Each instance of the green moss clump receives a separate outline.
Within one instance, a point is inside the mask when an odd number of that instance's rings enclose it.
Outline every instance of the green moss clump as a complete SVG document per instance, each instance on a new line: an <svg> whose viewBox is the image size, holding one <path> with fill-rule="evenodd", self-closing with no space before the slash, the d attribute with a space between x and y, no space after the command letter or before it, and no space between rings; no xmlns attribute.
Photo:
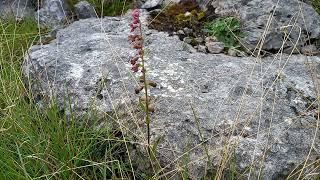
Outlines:
<svg viewBox="0 0 320 180"><path fill-rule="evenodd" d="M149 27L156 30L169 32L169 33L177 31L182 29L186 27L193 29L193 33L194 32L199 35L204 34L201 30L201 28L205 23L206 22L211 20L216 17L210 16L210 17L204 12L203 12L195 1L190 1L186 0L188 1L184 1L181 3L172 5L168 7L163 11L159 13L160 12L151 12L151 17L149 20L150 24Z"/></svg>
<svg viewBox="0 0 320 180"><path fill-rule="evenodd" d="M201 21L205 16L205 12L201 11L199 12L196 10L192 10L191 12L186 14L184 13L178 14L180 15L175 16L176 22L178 24L182 26L197 24L197 22Z"/></svg>

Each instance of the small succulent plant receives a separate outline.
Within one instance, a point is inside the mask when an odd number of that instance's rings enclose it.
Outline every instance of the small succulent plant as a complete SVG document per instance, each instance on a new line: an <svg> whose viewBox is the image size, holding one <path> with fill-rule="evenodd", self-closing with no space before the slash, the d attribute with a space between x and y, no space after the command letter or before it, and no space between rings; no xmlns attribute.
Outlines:
<svg viewBox="0 0 320 180"><path fill-rule="evenodd" d="M145 119L147 127L148 145L148 152L150 155L150 113L155 111L155 109L154 105L151 100L151 98L148 94L148 89L151 85L151 87L155 87L158 85L154 82L149 80L147 80L147 74L146 76L147 71L145 67L144 50L144 40L141 23L140 18L140 10L138 9L134 9L132 13L132 21L130 24L131 29L131 33L128 37L129 40L133 48L136 49L136 53L130 60L130 64L132 65L131 69L134 73L141 71L142 75L139 80L140 84L136 87L135 88L135 93L140 94L144 89L144 95L139 98L140 104L142 106L145 113Z"/></svg>

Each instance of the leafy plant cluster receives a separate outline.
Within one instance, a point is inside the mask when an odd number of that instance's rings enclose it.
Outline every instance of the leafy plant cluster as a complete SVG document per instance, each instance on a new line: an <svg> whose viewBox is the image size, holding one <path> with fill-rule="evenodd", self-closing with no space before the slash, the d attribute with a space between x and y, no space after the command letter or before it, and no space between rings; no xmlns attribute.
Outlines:
<svg viewBox="0 0 320 180"><path fill-rule="evenodd" d="M224 18L219 18L211 22L206 23L205 26L204 31L208 33L209 35L214 36L220 41L224 43L227 47L231 48L235 48L240 47L237 38L242 37L243 35L241 31L241 24L239 20L237 18L233 17L226 17Z"/></svg>
<svg viewBox="0 0 320 180"><path fill-rule="evenodd" d="M132 7L132 0L91 0L87 0L95 9L98 15L101 16L113 16L120 15L127 10ZM67 3L72 7L77 3L81 1L79 0L67 0Z"/></svg>

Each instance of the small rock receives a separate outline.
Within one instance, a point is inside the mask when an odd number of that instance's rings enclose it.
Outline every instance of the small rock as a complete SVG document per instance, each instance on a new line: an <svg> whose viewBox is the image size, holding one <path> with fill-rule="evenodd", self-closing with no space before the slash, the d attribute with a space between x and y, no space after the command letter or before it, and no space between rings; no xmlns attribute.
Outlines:
<svg viewBox="0 0 320 180"><path fill-rule="evenodd" d="M236 52L238 51L232 48L231 47L228 51L228 55L235 57L237 57L238 52Z"/></svg>
<svg viewBox="0 0 320 180"><path fill-rule="evenodd" d="M91 4L86 1L81 1L74 6L76 15L77 15L79 19L84 19L89 18L96 17L95 9L94 8Z"/></svg>
<svg viewBox="0 0 320 180"><path fill-rule="evenodd" d="M186 17L193 15L189 12L187 12L183 15Z"/></svg>
<svg viewBox="0 0 320 180"><path fill-rule="evenodd" d="M307 45L301 48L301 50L302 54L309 55L314 55L318 53L319 53L319 51L315 45L311 44L312 45Z"/></svg>
<svg viewBox="0 0 320 180"><path fill-rule="evenodd" d="M222 52L224 49L224 43L220 42L208 42L206 43L206 47L207 47L209 52L213 54L217 54Z"/></svg>
<svg viewBox="0 0 320 180"><path fill-rule="evenodd" d="M283 52L287 54L299 54L301 50L301 48L302 47L298 46L294 48L292 47L287 47L283 49Z"/></svg>
<svg viewBox="0 0 320 180"><path fill-rule="evenodd" d="M193 30L189 28L185 27L183 30L186 35L188 35L192 34Z"/></svg>
<svg viewBox="0 0 320 180"><path fill-rule="evenodd" d="M218 41L216 37L212 36L207 37L205 38L205 42L217 42Z"/></svg>
<svg viewBox="0 0 320 180"><path fill-rule="evenodd" d="M205 40L202 39L204 38L198 37L194 39L196 42L200 44L201 43Z"/></svg>
<svg viewBox="0 0 320 180"><path fill-rule="evenodd" d="M145 35L150 35L154 32L151 30L146 30L145 33Z"/></svg>
<svg viewBox="0 0 320 180"><path fill-rule="evenodd" d="M189 52L190 53L194 53L198 51L192 46L191 45L184 42L182 46L182 50L185 51Z"/></svg>
<svg viewBox="0 0 320 180"><path fill-rule="evenodd" d="M185 37L183 40L185 43L190 44L192 43L193 39L194 38L189 37Z"/></svg>
<svg viewBox="0 0 320 180"><path fill-rule="evenodd" d="M244 51L238 51L237 53L237 57L247 57L249 55Z"/></svg>
<svg viewBox="0 0 320 180"><path fill-rule="evenodd" d="M43 0L42 3L42 7L35 16L38 21L39 21L40 25L47 27L61 27L65 23L68 18L68 16L70 13L68 6L65 0Z"/></svg>
<svg viewBox="0 0 320 180"><path fill-rule="evenodd" d="M160 8L163 2L163 0L147 0L142 6L141 8L149 10L151 10L155 9Z"/></svg>
<svg viewBox="0 0 320 180"><path fill-rule="evenodd" d="M177 33L179 35L185 35L184 31L182 30L178 30Z"/></svg>
<svg viewBox="0 0 320 180"><path fill-rule="evenodd" d="M207 53L205 52L207 52L206 47L207 46L202 45L198 45L197 48L199 52Z"/></svg>
<svg viewBox="0 0 320 180"><path fill-rule="evenodd" d="M59 28L53 28L49 33L48 35L52 37L52 38L56 38L57 34L57 33L59 30Z"/></svg>

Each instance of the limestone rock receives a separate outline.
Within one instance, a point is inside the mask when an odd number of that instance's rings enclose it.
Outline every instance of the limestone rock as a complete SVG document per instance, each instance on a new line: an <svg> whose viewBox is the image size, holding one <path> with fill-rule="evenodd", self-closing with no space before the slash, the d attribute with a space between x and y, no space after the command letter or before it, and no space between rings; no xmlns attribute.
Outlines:
<svg viewBox="0 0 320 180"><path fill-rule="evenodd" d="M245 172L242 177L249 177L249 172L252 179L280 179L287 176L296 167L303 164L310 150L309 160L313 162L319 155L320 143L319 136L314 136L317 119L317 96L315 82L319 80L320 66L320 58L300 55L293 56L281 55L260 59L249 57L241 58L218 54L192 53L183 50L185 44L176 36L170 36L164 32L150 31L146 36L146 59L149 79L154 81L159 85L150 91L154 98L156 111L152 115L151 129L152 142L161 137L157 156L164 169L169 172L168 176L179 174L176 170L187 162L187 168L191 179L198 179L204 176L205 168L209 164L216 168L220 167L222 159L230 158L238 173ZM139 142L145 142L145 127L139 126L144 122L139 110L138 97L133 94L139 74L132 74L128 60L134 53L127 40L130 18L122 18L86 19L75 22L65 29L58 31L57 39L46 45L30 47L22 68L26 79L29 80L38 104L46 105L49 100L55 97L60 108L70 114L70 106L79 117L94 106L103 122L112 120L103 118L110 113L119 113L119 118L115 123L120 124L124 134L133 137ZM314 70L312 75L310 69ZM142 27L147 31L147 27Z"/></svg>
<svg viewBox="0 0 320 180"><path fill-rule="evenodd" d="M224 43L220 42L206 42L206 44L205 44L209 52L213 54L217 54L223 52L225 46Z"/></svg>
<svg viewBox="0 0 320 180"><path fill-rule="evenodd" d="M264 38L263 50L279 50L284 43L284 48L291 47L295 44L299 46L303 45L311 39L320 39L320 15L314 10L312 6L298 0L280 0L278 4L276 0L245 0L247 1L239 0L213 0L212 5L215 9L216 13L221 16L235 16L241 19L242 23L244 24L243 31L246 36L242 40L247 47L252 50L256 47L260 40ZM287 34L290 40L288 40L283 43Z"/></svg>

